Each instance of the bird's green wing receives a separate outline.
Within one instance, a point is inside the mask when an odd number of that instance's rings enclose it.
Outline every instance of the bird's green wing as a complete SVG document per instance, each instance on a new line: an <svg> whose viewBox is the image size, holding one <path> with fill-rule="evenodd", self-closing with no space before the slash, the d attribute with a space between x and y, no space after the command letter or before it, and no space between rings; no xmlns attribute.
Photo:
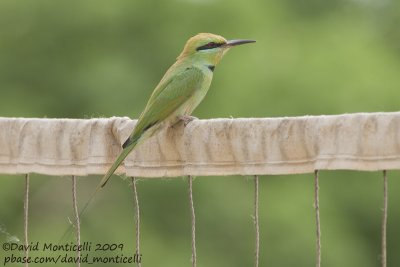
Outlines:
<svg viewBox="0 0 400 267"><path fill-rule="evenodd" d="M185 103L192 96L195 91L200 89L204 79L204 75L200 69L192 67L186 69L180 73L163 80L156 88L157 92L155 95L154 92L145 109L141 115L137 123L133 132L123 145L123 150L108 171L101 181L99 187L103 187L118 167L139 142L143 141L144 133L153 126L164 120ZM146 137L151 136L151 134Z"/></svg>
<svg viewBox="0 0 400 267"><path fill-rule="evenodd" d="M137 139L148 129L165 119L185 103L193 94L197 90L199 90L203 83L204 77L205 79L203 72L199 69L195 67L187 68L181 72L163 80L157 87L149 100L147 105L140 117L132 134L124 145L125 148L127 146L132 142Z"/></svg>

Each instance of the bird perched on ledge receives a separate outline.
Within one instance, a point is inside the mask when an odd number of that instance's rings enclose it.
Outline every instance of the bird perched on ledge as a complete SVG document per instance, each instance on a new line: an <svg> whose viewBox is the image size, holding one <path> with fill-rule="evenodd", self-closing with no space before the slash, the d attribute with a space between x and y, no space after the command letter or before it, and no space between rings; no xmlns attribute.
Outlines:
<svg viewBox="0 0 400 267"><path fill-rule="evenodd" d="M137 146L158 132L161 128L173 125L182 120L185 125L193 119L190 115L204 98L210 86L213 75L213 71L224 55L233 46L256 42L252 40L232 40L228 41L221 36L209 33L200 33L190 38L185 45L183 50L178 57L176 62L170 67L153 92L144 110L140 116L132 133L124 143L122 151L116 160L107 172L80 212L79 217L83 214L96 194L107 182L118 167L132 150ZM61 239L62 240L72 231L73 225L79 223L78 219L70 226Z"/></svg>
<svg viewBox="0 0 400 267"><path fill-rule="evenodd" d="M132 150L137 146L155 134L163 127L173 125L182 120L185 125L195 118L190 116L193 111L204 98L211 84L214 69L228 50L234 46L256 42L253 40L232 40L228 41L221 36L209 33L199 33L188 40L177 60L167 71L153 92L132 133L122 146L123 150L113 164L109 169L101 181L98 188L104 187L109 179L118 167Z"/></svg>

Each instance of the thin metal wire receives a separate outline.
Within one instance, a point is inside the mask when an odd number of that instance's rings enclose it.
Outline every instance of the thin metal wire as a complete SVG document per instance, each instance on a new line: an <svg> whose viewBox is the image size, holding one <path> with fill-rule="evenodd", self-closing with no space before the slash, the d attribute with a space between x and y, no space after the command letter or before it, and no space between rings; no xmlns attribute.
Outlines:
<svg viewBox="0 0 400 267"><path fill-rule="evenodd" d="M388 198L388 193L387 191L388 187L387 176L387 172L385 169L383 172L383 210L381 236L382 234L381 253L381 265L382 267L386 267L387 265L387 250L386 246L387 238L387 228Z"/></svg>
<svg viewBox="0 0 400 267"><path fill-rule="evenodd" d="M255 189L254 196L254 216L255 236L255 262L254 266L257 267L259 266L259 234L260 236L259 229L259 179L258 175L255 175L254 178Z"/></svg>
<svg viewBox="0 0 400 267"><path fill-rule="evenodd" d="M137 181L136 177L131 177L132 182L133 200L135 212L135 223L136 229L135 227L136 241L136 249L137 259L140 259L141 258L140 251L140 210L138 198L137 189ZM137 262L137 266L141 267L141 261L139 260Z"/></svg>
<svg viewBox="0 0 400 267"><path fill-rule="evenodd" d="M193 177L189 175L189 200L191 216L191 232L192 238L191 242L192 250L192 267L196 267L197 262L196 249L195 230L195 214L193 200L193 188L192 190Z"/></svg>
<svg viewBox="0 0 400 267"><path fill-rule="evenodd" d="M24 206L24 243L26 247L28 247L28 221L29 201L29 174L26 174L25 177L25 187ZM29 251L30 250L26 249L24 253L24 255L27 259L29 255ZM25 265L27 267L29 266L29 264L26 260Z"/></svg>
<svg viewBox="0 0 400 267"><path fill-rule="evenodd" d="M319 267L321 266L321 234L320 223L319 202L319 171L315 169L314 174L314 205L316 217L316 266Z"/></svg>
<svg viewBox="0 0 400 267"><path fill-rule="evenodd" d="M81 243L80 223L79 213L78 209L76 191L76 176L72 175L72 192L73 206L75 218L75 222L74 224L76 231L76 240L78 248L80 247ZM77 255L79 260L77 262L77 266L80 267L81 252L79 248L77 251Z"/></svg>

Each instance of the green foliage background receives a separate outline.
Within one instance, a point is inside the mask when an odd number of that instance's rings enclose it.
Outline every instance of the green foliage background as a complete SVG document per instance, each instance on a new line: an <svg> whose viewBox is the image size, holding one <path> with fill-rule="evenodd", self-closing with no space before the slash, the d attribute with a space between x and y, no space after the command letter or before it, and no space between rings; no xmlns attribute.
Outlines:
<svg viewBox="0 0 400 267"><path fill-rule="evenodd" d="M120 116L138 117L154 87L178 54L189 37L199 32L219 33L229 39L244 38L256 39L258 43L231 50L217 68L210 92L194 115L201 118L294 116L399 110L400 58L400 2L392 0L257 0L241 1L213 0L133 1L124 0L106 1L2 0L0 4L0 117L37 117L78 118ZM322 172L320 176L322 235L322 261L324 266L378 266L380 259L380 229L382 198L381 173L337 172ZM253 185L251 177L198 177L194 184L194 191L197 225L198 266L253 266L254 234L252 221ZM313 208L313 179L311 175L260 177L261 266L313 266L315 261L315 222ZM190 266L190 224L186 178L141 180L138 185L141 205L143 266ZM83 240L105 243L125 243L124 255L132 254L134 249L134 231L132 201L129 181L113 178L82 219ZM68 224L67 217L72 215L70 177L50 177L31 175L30 240L57 243ZM5 242L11 235L23 239L23 177L2 175L0 183L0 241ZM400 266L400 215L398 211L400 180L398 171L389 173L388 266ZM94 176L78 178L78 197L81 204L85 202L100 178ZM1 261L10 254L0 250Z"/></svg>

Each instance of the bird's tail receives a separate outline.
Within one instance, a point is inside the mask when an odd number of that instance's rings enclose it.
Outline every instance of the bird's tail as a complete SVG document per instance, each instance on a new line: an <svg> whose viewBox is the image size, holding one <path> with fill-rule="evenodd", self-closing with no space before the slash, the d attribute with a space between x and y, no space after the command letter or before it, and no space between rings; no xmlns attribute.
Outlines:
<svg viewBox="0 0 400 267"><path fill-rule="evenodd" d="M101 188L100 185L98 185L91 195L90 197L82 209L79 213L78 218L73 221L70 220L70 225L66 230L60 240L58 244L60 244L66 240L72 232L72 231L76 226L79 222L80 224L79 220L83 215L91 203L94 197Z"/></svg>
<svg viewBox="0 0 400 267"><path fill-rule="evenodd" d="M102 188L106 185L106 184L112 175L123 161L133 149L136 145L137 144L137 140L136 140L132 142L127 146L126 146L118 157L102 179L99 185L101 189Z"/></svg>
<svg viewBox="0 0 400 267"><path fill-rule="evenodd" d="M135 140L131 142L126 146L125 146L123 150L101 181L91 195L89 199L85 204L79 214L78 218L81 218L89 206L93 199L100 189L102 189L108 181L112 175L122 162L137 144L139 140ZM70 226L64 233L62 237L59 242L60 243L64 241L69 235L72 231L74 226L79 222L76 221L72 222L71 220L71 224Z"/></svg>

